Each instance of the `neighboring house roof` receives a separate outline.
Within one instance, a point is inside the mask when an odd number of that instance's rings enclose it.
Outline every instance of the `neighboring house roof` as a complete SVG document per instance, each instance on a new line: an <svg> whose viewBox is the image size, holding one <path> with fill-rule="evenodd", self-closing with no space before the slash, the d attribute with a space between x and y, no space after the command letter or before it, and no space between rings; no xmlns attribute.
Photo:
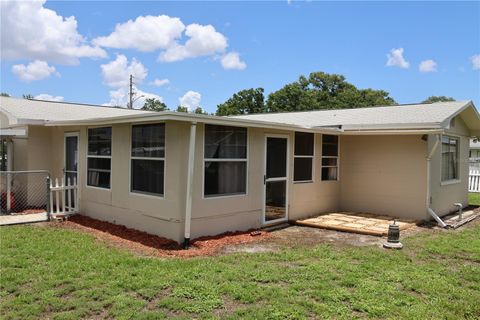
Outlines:
<svg viewBox="0 0 480 320"><path fill-rule="evenodd" d="M427 104L416 104L362 108L296 112L274 113L256 114L237 116L232 117L237 118L285 123L310 127L325 127L338 126L345 130L379 129L394 128L398 129L407 128L446 128L450 123L450 119L471 106L473 112L475 117L471 119L462 116L469 127L473 126L480 130L479 116L471 101L454 101L452 102L443 102Z"/></svg>
<svg viewBox="0 0 480 320"><path fill-rule="evenodd" d="M136 110L114 107L21 99L6 97L0 97L0 112L7 115L10 127L32 124L52 126L57 125L88 125L145 121L170 120L271 128L313 131L318 132L348 132L367 131L379 134L383 131L393 131L398 130L416 132L438 132L448 128L452 118L459 114L471 131L472 136L480 136L480 116L471 101L461 101L379 107L299 112L271 113L224 117L177 112L156 112Z"/></svg>
<svg viewBox="0 0 480 320"><path fill-rule="evenodd" d="M480 149L480 141L476 141L473 139L471 139L470 142L470 149Z"/></svg>

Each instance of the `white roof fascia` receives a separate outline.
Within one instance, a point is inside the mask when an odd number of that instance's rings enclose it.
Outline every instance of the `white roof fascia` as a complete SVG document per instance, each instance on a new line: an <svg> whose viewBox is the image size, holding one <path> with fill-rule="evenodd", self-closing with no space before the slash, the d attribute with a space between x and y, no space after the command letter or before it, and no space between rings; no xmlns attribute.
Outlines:
<svg viewBox="0 0 480 320"><path fill-rule="evenodd" d="M428 129L410 130L406 129L408 130L359 130L345 131L341 134L344 135L404 135L437 134L442 134L446 131L443 129Z"/></svg>
<svg viewBox="0 0 480 320"><path fill-rule="evenodd" d="M86 125L107 125L124 123L150 122L155 121L171 121L198 122L208 124L254 127L261 128L293 130L294 131L337 133L341 132L342 130L338 128L307 127L292 125L281 123L258 121L260 120L246 120L214 116L174 112L163 112L160 114L150 114L134 116L130 115L126 116L103 119L95 119L76 121L78 120L68 121L49 121L45 122L45 126L63 126Z"/></svg>
<svg viewBox="0 0 480 320"><path fill-rule="evenodd" d="M342 128L345 131L349 131L356 130L354 131L363 130L391 130L414 129L439 129L444 127L439 123L424 123L418 124L402 123L397 124L374 124L364 125L360 124L350 125L343 125Z"/></svg>
<svg viewBox="0 0 480 320"><path fill-rule="evenodd" d="M27 129L23 128L24 129L12 129L10 128L6 129L2 128L1 130L0 128L0 136L21 137L26 137L27 135Z"/></svg>

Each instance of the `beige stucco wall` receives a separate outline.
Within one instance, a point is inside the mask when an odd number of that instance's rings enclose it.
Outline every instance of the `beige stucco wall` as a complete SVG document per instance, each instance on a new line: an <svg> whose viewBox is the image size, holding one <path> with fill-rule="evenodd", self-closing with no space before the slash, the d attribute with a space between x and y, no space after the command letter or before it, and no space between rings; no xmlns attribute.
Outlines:
<svg viewBox="0 0 480 320"><path fill-rule="evenodd" d="M340 136L340 154L339 181L321 181L321 134L315 134L314 180L310 183L293 183L293 168L294 132L256 128L248 128L248 174L246 195L207 198L203 197L203 164L204 124L198 124L195 151L191 238L222 233L228 231L245 230L262 226L264 198L265 135L287 135L289 139L289 181L288 185L289 219L293 220L322 213L340 210L368 212L420 219L426 219L426 166L427 144L420 135L388 136ZM64 133L69 132L79 132L79 192L81 213L91 216L173 239L179 242L183 241L188 147L190 123L167 121L166 129L165 196L159 197L130 193L130 150L131 124L116 124L112 126L112 177L110 190L86 187L86 167L87 127L29 127L29 140L19 140L17 147L19 151L26 152L27 156L15 160L22 169L49 169L54 177L63 177L64 157ZM441 211L450 206L452 202L465 201L466 194L463 190L466 179L465 165L461 167L462 183L440 187L440 150L432 160L432 173L438 172L438 176L432 175L432 181L438 182L432 189L433 207ZM462 123L458 120L453 132L468 135ZM462 137L462 155L468 156L468 139Z"/></svg>
<svg viewBox="0 0 480 320"><path fill-rule="evenodd" d="M457 117L455 120L455 126L449 129L446 134L458 137L460 140L459 165L459 180L453 183L446 183L441 181L441 143L438 147L431 160L431 208L440 216L445 215L455 210L454 203L461 203L466 207L468 204L468 185L469 165L468 161L469 155L469 140L470 132L461 118ZM429 136L429 144L431 148L437 139L434 136Z"/></svg>
<svg viewBox="0 0 480 320"><path fill-rule="evenodd" d="M321 181L322 134L315 134L315 142L313 176L313 182L303 183L295 183L291 182L291 189L290 220L295 220L320 214L321 213L338 211L340 204L340 180L336 181ZM293 149L294 145L292 142L291 163L293 164ZM339 142L339 147L341 151L341 136ZM293 168L291 174L293 176Z"/></svg>
<svg viewBox="0 0 480 320"><path fill-rule="evenodd" d="M170 121L166 126L166 185L164 198L129 193L130 147L130 124L112 125L112 189L107 190L85 186L86 172L86 153L87 127L69 128L52 128L52 148L58 155L52 159L52 175L61 178L63 166L64 133L78 131L80 135L79 148L79 167L80 203L82 213L100 219L126 225L155 234L159 234L179 241L183 240L188 144L190 124ZM246 195L207 198L203 198L203 164L204 124L198 124L197 132L193 186L193 201L191 238L207 235L212 235L228 231L246 230L262 226L263 217L265 136L269 134L289 136L289 162L293 165L293 154L294 132L253 128L248 129L248 183ZM323 212L336 210L339 202L340 186L339 182L321 182L321 136L316 134L316 154L314 170L314 182L297 184L292 183L293 166L289 166L289 219L295 219Z"/></svg>
<svg viewBox="0 0 480 320"><path fill-rule="evenodd" d="M276 135L285 136L289 138L288 153L289 168L288 177L288 200L289 208L288 219L292 220L338 209L340 190L340 185L338 181L321 181L321 135L316 134L315 140L314 178L312 183L293 183L293 170L294 132L259 128L248 128L248 162L247 195L203 198L203 153L204 125L198 125L194 177L192 224L192 238L204 235L210 235L230 231L244 230L261 227L263 223L264 187L263 183L265 156L265 140L267 135Z"/></svg>
<svg viewBox="0 0 480 320"><path fill-rule="evenodd" d="M421 135L410 135L392 136L341 136L341 157L340 176L341 186L340 209L346 211L355 211L377 213L406 218L424 219L426 211L426 159L427 143L421 139Z"/></svg>
<svg viewBox="0 0 480 320"><path fill-rule="evenodd" d="M184 193L182 163L185 158L185 144L177 142L183 138L177 133L178 125L174 124L166 126L166 178L169 184L164 197L157 197L133 193L130 192L129 176L130 150L130 125L126 124L112 125L112 136L111 189L105 189L86 186L86 170L87 158L86 154L87 142L87 127L65 128L54 128L52 139L57 156L54 162L53 176L58 177L62 176L64 153L64 132L79 132L79 148L78 181L80 188L80 209L81 213L98 219L112 222L140 230L170 238L180 242L182 239L180 209L184 204L179 199Z"/></svg>

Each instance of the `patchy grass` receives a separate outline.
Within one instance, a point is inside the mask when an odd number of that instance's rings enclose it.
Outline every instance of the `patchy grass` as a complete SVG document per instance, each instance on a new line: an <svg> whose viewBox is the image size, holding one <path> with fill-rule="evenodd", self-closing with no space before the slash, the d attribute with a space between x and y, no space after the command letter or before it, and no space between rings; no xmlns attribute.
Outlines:
<svg viewBox="0 0 480 320"><path fill-rule="evenodd" d="M470 206L471 205L479 205L480 207L480 193L469 193L469 197L468 197Z"/></svg>
<svg viewBox="0 0 480 320"><path fill-rule="evenodd" d="M356 318L459 319L478 319L480 314L480 223L462 230L434 231L404 239L405 249L401 251L388 251L374 247L340 247L328 245L284 250L276 253L236 254L215 257L186 259L164 259L140 257L119 249L114 249L86 234L77 231L46 227L26 226L4 227L0 229L0 313L4 319L51 318L55 319L106 318L126 319L197 318L209 319L213 318L284 319L323 318L347 319Z"/></svg>

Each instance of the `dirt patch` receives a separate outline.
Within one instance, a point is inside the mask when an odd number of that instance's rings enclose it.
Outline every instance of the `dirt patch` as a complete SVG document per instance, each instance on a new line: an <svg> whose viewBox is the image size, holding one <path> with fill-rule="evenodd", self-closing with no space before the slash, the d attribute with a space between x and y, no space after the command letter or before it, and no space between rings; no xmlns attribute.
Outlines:
<svg viewBox="0 0 480 320"><path fill-rule="evenodd" d="M374 236L335 231L304 226L289 226L289 227L271 232L269 238L263 241L249 243L238 245L227 245L222 249L222 253L246 252L251 253L270 252L277 251L283 248L305 247L309 247L321 244L329 243L338 246L381 246L385 240L385 238Z"/></svg>
<svg viewBox="0 0 480 320"><path fill-rule="evenodd" d="M26 210L16 212L11 214L12 215L25 215L32 214L43 213L47 211L44 209L24 209Z"/></svg>
<svg viewBox="0 0 480 320"><path fill-rule="evenodd" d="M54 223L55 227L72 229L90 233L98 239L105 241L110 245L127 249L141 255L164 257L189 257L214 255L227 245L241 244L260 241L270 237L270 233L264 231L256 232L258 235L252 236L252 231L242 232L230 232L215 236L201 237L193 240L189 249L185 250L175 241L120 225L98 220L82 215L77 215L70 217L68 221L62 222Z"/></svg>

